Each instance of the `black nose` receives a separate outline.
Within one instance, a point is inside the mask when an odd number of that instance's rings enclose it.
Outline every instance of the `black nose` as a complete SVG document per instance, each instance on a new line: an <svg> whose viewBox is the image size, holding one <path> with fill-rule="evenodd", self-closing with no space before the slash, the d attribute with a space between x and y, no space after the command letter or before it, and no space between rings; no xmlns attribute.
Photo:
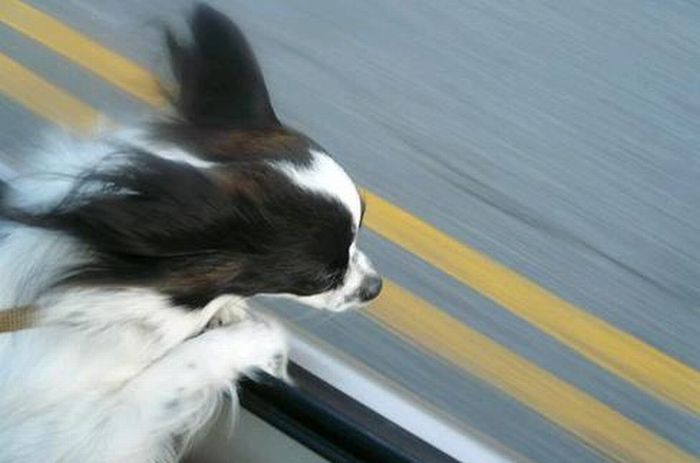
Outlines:
<svg viewBox="0 0 700 463"><path fill-rule="evenodd" d="M361 301L366 302L370 301L374 299L380 294L382 287L382 279L377 276L371 276L365 278L362 283L359 292L359 297Z"/></svg>

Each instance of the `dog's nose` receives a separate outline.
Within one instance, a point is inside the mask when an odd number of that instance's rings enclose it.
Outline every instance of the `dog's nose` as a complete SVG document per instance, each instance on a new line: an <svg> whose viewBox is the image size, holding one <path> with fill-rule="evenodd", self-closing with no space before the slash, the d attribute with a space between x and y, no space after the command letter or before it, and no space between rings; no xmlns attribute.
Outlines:
<svg viewBox="0 0 700 463"><path fill-rule="evenodd" d="M374 299L380 294L382 287L383 283L381 277L377 276L369 276L364 279L361 285L359 293L359 297L362 302L366 302L370 301Z"/></svg>

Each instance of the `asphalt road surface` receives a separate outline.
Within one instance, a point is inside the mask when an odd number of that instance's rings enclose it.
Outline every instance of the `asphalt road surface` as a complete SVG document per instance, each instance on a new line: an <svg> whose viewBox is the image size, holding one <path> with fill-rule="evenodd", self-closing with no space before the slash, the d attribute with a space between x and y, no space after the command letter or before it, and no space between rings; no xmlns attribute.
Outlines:
<svg viewBox="0 0 700 463"><path fill-rule="evenodd" d="M700 455L700 187L700 3L689 1L520 0L466 1L219 0L211 2L236 18L257 50L278 112L286 122L307 132L337 157L361 186L433 227L429 233L389 210L362 237L363 247L398 290L388 292L381 314L346 314L330 317L294 307L279 309L284 316L373 369L461 427L516 460L546 463L618 461L698 461ZM162 23L181 25L189 0L32 0L27 3L157 75L165 75L165 61L159 42ZM7 19L15 0L0 0L0 53L122 124L147 114L149 106L59 51L53 50ZM0 151L8 162L23 156L51 124L5 91L0 96ZM428 246L412 245L412 236L432 240L432 233L454 237L453 245L506 266L494 269L459 253L431 262L429 257L452 249L439 240ZM409 237L403 243L384 230L393 224ZM413 315L416 297L431 306ZM556 302L537 297L542 292L556 295ZM12 77L0 67L0 81Z"/></svg>

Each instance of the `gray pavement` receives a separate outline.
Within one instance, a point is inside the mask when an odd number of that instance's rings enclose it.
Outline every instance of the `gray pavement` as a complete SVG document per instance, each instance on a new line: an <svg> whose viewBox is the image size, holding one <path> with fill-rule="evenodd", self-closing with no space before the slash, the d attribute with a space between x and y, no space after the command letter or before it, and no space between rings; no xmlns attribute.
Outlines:
<svg viewBox="0 0 700 463"><path fill-rule="evenodd" d="M211 2L237 18L258 51L279 113L289 124L304 129L335 155L361 184L444 231L514 269L566 299L695 368L700 370L700 15L700 4L690 1L451 1L429 2L386 0L344 2L339 0L271 1L220 0ZM543 463L604 461L601 455L543 417L468 373L460 372L415 349L358 315L311 319L292 307L284 312L312 332L338 346L465 424L526 458ZM551 372L694 455L700 456L700 418L665 404L594 365L500 307L372 233L366 231L363 244L386 275L487 336ZM164 61L159 42L159 23L180 21L190 2L178 0L32 0L33 4L146 67L163 72ZM145 113L144 106L6 28L0 26L0 50L120 121ZM17 157L45 123L6 100L0 99L0 152Z"/></svg>

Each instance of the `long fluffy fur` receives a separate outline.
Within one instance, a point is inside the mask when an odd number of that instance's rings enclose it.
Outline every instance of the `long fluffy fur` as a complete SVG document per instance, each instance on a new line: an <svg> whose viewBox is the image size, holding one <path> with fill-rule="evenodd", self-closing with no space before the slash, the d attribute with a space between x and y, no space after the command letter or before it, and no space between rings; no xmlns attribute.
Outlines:
<svg viewBox="0 0 700 463"><path fill-rule="evenodd" d="M211 416L224 392L235 396L234 383L239 376L260 369L284 379L287 353L284 331L274 322L248 312L244 298L258 294L281 294L320 308L340 311L367 302L378 295L382 282L356 243L364 209L358 191L345 172L315 142L278 122L253 53L237 27L223 15L201 4L191 15L192 43L183 46L171 33L166 36L179 89L173 97L177 118L82 141L63 135L51 136L39 151L0 183L0 309L21 305L35 305L39 317L35 328L0 335L0 462L175 462L193 435Z"/></svg>
<svg viewBox="0 0 700 463"><path fill-rule="evenodd" d="M208 420L225 392L235 397L235 381L241 374L259 369L281 376L287 348L283 331L276 323L247 314L243 298L223 295L194 310L191 306L177 306L172 297L148 285L104 284L87 280L75 285L67 284L76 271L93 268L95 253L86 240L43 222L42 213L57 210L102 194L122 195L130 192L114 188L102 174L131 162L114 149L114 140L130 139L130 130L87 143L59 133L49 138L37 156L0 188L4 219L0 224L0 308L31 304L39 308L37 327L0 336L0 462L49 462L70 461L93 462L168 462L177 460L195 432ZM231 320L237 323L203 332L213 318Z"/></svg>

